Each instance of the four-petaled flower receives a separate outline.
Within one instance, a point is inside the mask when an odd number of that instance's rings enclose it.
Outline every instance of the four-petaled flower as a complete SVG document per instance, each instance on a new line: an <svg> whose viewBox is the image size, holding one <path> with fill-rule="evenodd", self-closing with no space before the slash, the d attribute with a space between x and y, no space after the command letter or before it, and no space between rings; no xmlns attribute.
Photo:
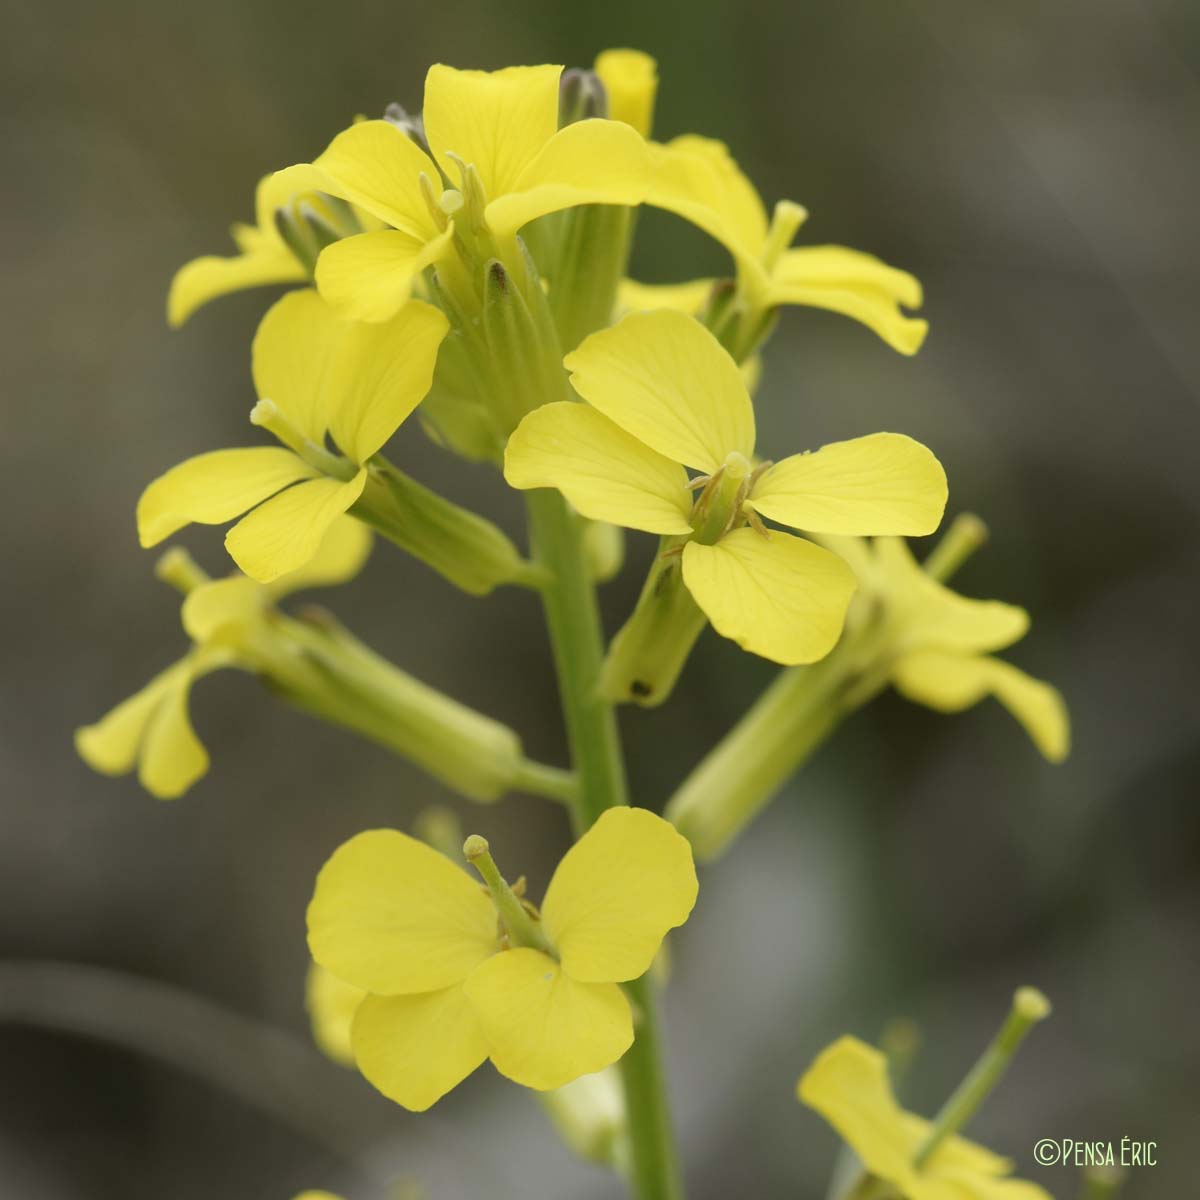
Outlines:
<svg viewBox="0 0 1200 1200"><path fill-rule="evenodd" d="M801 205L781 200L769 219L760 195L721 142L687 134L664 144L650 144L655 178L644 202L684 217L724 245L735 262L741 303L753 312L764 312L781 305L804 305L833 311L860 321L902 354L915 355L927 335L927 321L905 315L901 308L920 308L923 293L918 279L870 255L841 246L826 245L792 248L791 241L808 214ZM711 291L712 280L697 280L661 288L629 282L622 291L623 308L671 307L697 313Z"/></svg>
<svg viewBox="0 0 1200 1200"><path fill-rule="evenodd" d="M201 583L188 593L182 607L182 624L194 644L187 654L95 723L75 731L76 750L91 768L108 775L123 775L137 767L141 786L160 799L174 799L188 790L208 770L209 756L190 723L187 703L193 682L219 668L247 666L246 651L255 643L259 626L273 603L298 590L343 583L354 577L365 563L373 541L371 532L357 521L342 517L329 528L315 556L301 568L264 586L240 574Z"/></svg>
<svg viewBox="0 0 1200 1200"><path fill-rule="evenodd" d="M457 222L467 218L467 227L457 232L469 239L486 233L502 243L535 217L584 204L635 205L643 199L650 179L649 152L642 137L625 122L589 118L558 129L560 66L515 67L494 72L466 71L435 64L425 82L423 123L432 157L405 132L386 120L360 122L341 133L312 164L301 164L282 173L289 188L318 190L347 200L392 227L340 240L322 251L315 276L322 295L348 317L369 321L387 320L409 296L413 282L422 270L452 257Z"/></svg>
<svg viewBox="0 0 1200 1200"><path fill-rule="evenodd" d="M690 847L667 822L643 809L617 808L606 811L561 860L547 890L538 925L550 950L509 942L489 894L439 852L396 830L374 830L355 836L335 852L320 873L308 913L309 945L315 960L339 978L367 992L354 1016L351 1041L358 1068L380 1091L410 1110L423 1111L489 1058L502 1074L532 1089L551 1090L617 1061L633 1041L631 1006L617 984L640 977L648 969L666 932L686 921L696 899L697 885Z"/></svg>
<svg viewBox="0 0 1200 1200"><path fill-rule="evenodd" d="M930 1130L930 1122L899 1107L891 1088L884 1054L848 1035L826 1048L800 1080L797 1089L800 1101L820 1113L852 1148L870 1175L893 1186L904 1200L1052 1200L1046 1191L1032 1183L1010 1178L1013 1163L958 1135L944 1139L920 1169L913 1162Z"/></svg>
<svg viewBox="0 0 1200 1200"><path fill-rule="evenodd" d="M754 465L755 423L751 401L737 364L702 325L681 313L666 311L629 314L618 325L592 335L565 359L575 389L588 403L556 402L527 414L507 445L504 477L516 488L557 487L584 516L682 540L682 580L717 631L746 649L787 665L823 658L837 641L854 585L854 575L838 557L804 539L762 525L760 517L814 533L928 534L938 526L947 498L945 474L931 451L903 434L881 433L833 444L771 464ZM686 466L707 474L701 499L694 506Z"/></svg>
<svg viewBox="0 0 1200 1200"><path fill-rule="evenodd" d="M856 607L873 608L877 619L883 622L877 653L887 669L890 682L908 699L943 712L959 712L993 694L1020 722L1043 755L1052 762L1061 762L1069 753L1070 727L1066 705L1056 688L991 655L1023 638L1030 625L1025 609L998 601L967 598L949 589L925 572L902 539L896 538L856 539L830 538L823 541L850 564L858 578L860 590Z"/></svg>
<svg viewBox="0 0 1200 1200"><path fill-rule="evenodd" d="M444 314L426 303L410 301L387 323L367 325L342 321L311 288L287 294L265 314L253 343L253 375L259 401L250 417L285 443L281 446L219 450L188 459L148 485L136 508L141 545L153 546L189 523L221 524L253 509L229 531L224 542L232 558L248 576L265 583L302 566L314 555L330 525L359 499L367 482L367 464L430 389L438 349L449 327ZM327 435L333 439L337 453L326 448Z"/></svg>

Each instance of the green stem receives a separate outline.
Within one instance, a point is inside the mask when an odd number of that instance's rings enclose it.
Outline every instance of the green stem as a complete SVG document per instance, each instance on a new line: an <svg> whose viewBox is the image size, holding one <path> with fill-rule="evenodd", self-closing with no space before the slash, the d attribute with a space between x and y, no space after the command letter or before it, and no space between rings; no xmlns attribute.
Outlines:
<svg viewBox="0 0 1200 1200"><path fill-rule="evenodd" d="M536 760L525 758L518 764L514 788L528 794L572 805L579 790L574 772L542 763Z"/></svg>
<svg viewBox="0 0 1200 1200"><path fill-rule="evenodd" d="M772 799L778 790L828 736L846 713L837 698L844 681L838 662L827 659L810 667L784 669L728 734L705 757L679 787L667 805L664 815L689 839L697 856L704 861L716 857Z"/></svg>
<svg viewBox="0 0 1200 1200"><path fill-rule="evenodd" d="M576 836L584 833L606 808L628 803L624 765L613 706L600 694L599 681L604 652L597 605L583 538L583 525L557 491L538 489L525 493L534 558L552 577L541 592L557 673L572 759L578 778L578 795L571 809Z"/></svg>
<svg viewBox="0 0 1200 1200"><path fill-rule="evenodd" d="M597 604L584 544L584 526L557 491L539 489L525 493L534 559L549 569L553 579L541 590L555 662L571 753L580 787L571 807L576 836L584 832L606 809L628 803L624 764L614 710L598 689L604 649ZM637 1017L635 1042L618 1063L623 1084L630 1139L630 1185L638 1200L680 1200L683 1191L661 1060L660 1039L652 985L645 976L624 986Z"/></svg>

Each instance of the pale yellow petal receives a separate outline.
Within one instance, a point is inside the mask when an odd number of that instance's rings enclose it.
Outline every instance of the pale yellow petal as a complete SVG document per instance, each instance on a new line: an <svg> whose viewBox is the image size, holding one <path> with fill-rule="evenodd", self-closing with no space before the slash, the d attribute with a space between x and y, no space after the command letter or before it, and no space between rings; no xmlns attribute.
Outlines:
<svg viewBox="0 0 1200 1200"><path fill-rule="evenodd" d="M688 519L691 503L686 472L679 464L655 452L591 407L573 402L556 402L531 411L510 437L505 454L505 479L518 489L557 487L580 513L588 517L658 534L687 534L691 529Z"/></svg>
<svg viewBox="0 0 1200 1200"><path fill-rule="evenodd" d="M337 135L313 164L288 169L281 183L283 191L319 190L343 198L392 226L424 241L434 236L439 230L421 192L420 175L424 172L438 195L441 189L439 172L428 156L399 128L385 120L360 121Z"/></svg>
<svg viewBox="0 0 1200 1200"><path fill-rule="evenodd" d="M104 774L117 776L129 772L136 763L147 727L166 695L178 687L191 669L189 660L185 658L163 671L136 693L116 706L96 723L76 729L75 746L78 753L92 769Z"/></svg>
<svg viewBox="0 0 1200 1200"><path fill-rule="evenodd" d="M357 500L365 486L367 471L363 468L348 482L323 477L303 482L280 493L258 507L229 530L225 539L225 547L243 572L261 583L268 583L303 566L313 558L331 524Z"/></svg>
<svg viewBox="0 0 1200 1200"><path fill-rule="evenodd" d="M411 297L415 281L421 272L436 261L451 243L453 227L426 240L398 230L374 231L339 240L323 250L318 260L315 276L322 297L346 320L377 322L392 318Z"/></svg>
<svg viewBox="0 0 1200 1200"><path fill-rule="evenodd" d="M316 472L291 451L280 447L259 447L215 451L191 458L168 471L150 484L140 497L137 508L137 523L142 547L154 546L189 523L221 524L241 514L291 484L315 477Z"/></svg>
<svg viewBox="0 0 1200 1200"><path fill-rule="evenodd" d="M188 594L182 606L182 622L186 633L197 643L207 642L231 626L250 627L261 617L270 599L270 594L263 586L241 574L199 585Z"/></svg>
<svg viewBox="0 0 1200 1200"><path fill-rule="evenodd" d="M619 1059L633 1042L632 1018L628 1002L616 983L576 983L557 963L539 951L522 948L497 954L478 967L465 982L466 994L480 1021L492 1061L501 1073L520 1084L540 1091L556 1088L608 1066Z"/></svg>
<svg viewBox="0 0 1200 1200"><path fill-rule="evenodd" d="M768 218L758 193L721 142L690 135L651 148L653 181L645 202L676 214L696 225L723 245L733 258L739 271L756 292L766 293L769 279L760 261L766 245Z"/></svg>
<svg viewBox="0 0 1200 1200"><path fill-rule="evenodd" d="M892 1091L884 1055L853 1037L842 1037L822 1052L798 1083L798 1099L822 1115L843 1138L871 1174L894 1185L907 1200L1051 1200L1041 1189L1021 1181L1004 1179L1012 1164L983 1147L956 1136L945 1139L919 1172L911 1164L931 1128L929 1122L900 1108Z"/></svg>
<svg viewBox="0 0 1200 1200"><path fill-rule="evenodd" d="M799 1081L797 1091L800 1101L822 1115L857 1155L868 1171L898 1187L905 1196L913 1195L916 1173L910 1164L922 1135L904 1122L905 1115L896 1102L888 1078L886 1060L882 1053L852 1037L844 1036L825 1049Z"/></svg>
<svg viewBox="0 0 1200 1200"><path fill-rule="evenodd" d="M322 1052L335 1061L348 1066L354 1062L351 1046L351 1027L355 1013L367 994L364 990L342 980L316 963L311 963L306 980L305 1001L311 1024L313 1039Z"/></svg>
<svg viewBox="0 0 1200 1200"><path fill-rule="evenodd" d="M948 495L945 472L932 452L915 440L901 434L881 433L828 445L815 452L788 457L772 466L757 483L748 504L764 516L797 529L840 535L923 535L933 532L941 521Z"/></svg>
<svg viewBox="0 0 1200 1200"><path fill-rule="evenodd" d="M504 194L500 194L487 205L487 224L498 234L513 233L538 216L585 204L638 205L646 195L651 176L650 157L644 140L628 125L615 121L592 119L573 123L554 134Z"/></svg>
<svg viewBox="0 0 1200 1200"><path fill-rule="evenodd" d="M269 587L269 594L277 599L295 592L314 587L332 586L347 582L356 577L365 565L373 546L373 533L367 526L353 517L343 516L333 522L321 542L313 558L303 566L276 579Z"/></svg>
<svg viewBox="0 0 1200 1200"><path fill-rule="evenodd" d="M257 235L257 231L251 231L256 235L248 240L244 253L228 257L204 256L191 260L178 270L172 280L168 294L167 309L168 322L174 328L181 326L197 309L215 298L242 290L272 284L301 281L306 277L304 269L286 245Z"/></svg>
<svg viewBox="0 0 1200 1200"><path fill-rule="evenodd" d="M836 245L788 250L773 269L764 302L768 306L787 304L821 308L847 316L864 324L900 353L913 356L921 346L928 331L928 322L905 315L900 306L917 307L921 301L921 287L914 277L890 267L872 257Z"/></svg>
<svg viewBox="0 0 1200 1200"><path fill-rule="evenodd" d="M689 542L683 552L683 579L693 596L716 630L751 652L788 666L823 659L838 641L856 581L852 570L837 556L805 540L774 530L767 536L747 527L726 535L714 546Z"/></svg>
<svg viewBox="0 0 1200 1200"><path fill-rule="evenodd" d="M608 118L627 123L644 137L649 136L652 127L654 107L658 84L657 63L650 55L632 49L615 48L601 52L595 60L594 69L606 91Z"/></svg>
<svg viewBox="0 0 1200 1200"><path fill-rule="evenodd" d="M513 190L519 176L557 131L560 66L513 67L493 72L458 70L438 63L428 70L425 86L423 117L428 143L447 177L456 183L461 177L451 155L475 166L490 201Z"/></svg>
<svg viewBox="0 0 1200 1200"><path fill-rule="evenodd" d="M310 951L317 962L346 981L380 995L408 995L442 989L461 982L498 947L497 918L493 906L481 888L443 855L413 838L394 830L374 830L357 835L337 849L321 870L307 916Z"/></svg>
<svg viewBox="0 0 1200 1200"><path fill-rule="evenodd" d="M1061 695L1053 686L1030 676L1008 663L988 656L974 656L932 651L916 651L904 655L894 663L892 675L896 688L909 699L944 712L962 711L988 695L996 696L1022 725L1042 754L1051 762L1061 762L1068 756L1070 745L1069 715Z"/></svg>
<svg viewBox="0 0 1200 1200"><path fill-rule="evenodd" d="M376 324L355 324L346 334L334 392L330 399L330 431L339 448L356 463L364 463L381 448L430 390L440 345L450 327L444 313L428 304L413 300L404 305L393 319Z"/></svg>
<svg viewBox="0 0 1200 1200"><path fill-rule="evenodd" d="M666 934L686 921L697 898L698 886L690 844L667 821L645 809L623 807L606 810L561 860L546 892L542 912L544 929L559 955L563 970L579 982L622 982L640 977L650 966Z"/></svg>
<svg viewBox="0 0 1200 1200"><path fill-rule="evenodd" d="M627 278L620 281L617 294L617 308L620 313L661 309L671 309L694 316L704 307L711 292L714 281L706 277L677 284L656 285L643 283Z"/></svg>
<svg viewBox="0 0 1200 1200"><path fill-rule="evenodd" d="M469 1075L486 1059L489 1051L473 1006L467 999L460 983L446 988L414 995L385 996L369 995L359 1005L351 1028L351 1044L359 1070L381 1093L412 1112L424 1111Z"/></svg>
<svg viewBox="0 0 1200 1200"><path fill-rule="evenodd" d="M669 459L706 472L715 471L734 450L748 457L754 452L755 430L753 408L738 366L710 332L693 319L681 313L663 310L649 313L630 313L614 326L591 335L564 360L576 392L624 430Z"/></svg>
<svg viewBox="0 0 1200 1200"><path fill-rule="evenodd" d="M954 652L986 653L1007 647L1024 636L1029 626L1029 615L1020 607L997 601L986 601L963 597L929 577L919 566L905 542L898 538L877 538L874 543L876 567L899 645L906 650L942 650Z"/></svg>
<svg viewBox="0 0 1200 1200"><path fill-rule="evenodd" d="M147 725L139 757L139 783L158 799L173 799L181 795L207 772L210 757L196 735L190 721L188 706L189 690L195 674L194 660L164 695L160 704Z"/></svg>
<svg viewBox="0 0 1200 1200"><path fill-rule="evenodd" d="M271 401L304 438L322 447L327 427L331 392L339 386L341 354L350 327L314 289L308 288L286 294L267 311L259 325L252 344L252 373L258 399Z"/></svg>

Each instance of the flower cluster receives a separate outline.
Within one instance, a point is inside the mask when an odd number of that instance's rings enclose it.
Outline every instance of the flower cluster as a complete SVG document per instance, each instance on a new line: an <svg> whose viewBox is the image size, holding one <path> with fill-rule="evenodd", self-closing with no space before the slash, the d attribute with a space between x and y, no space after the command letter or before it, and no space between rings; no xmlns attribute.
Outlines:
<svg viewBox="0 0 1200 1200"><path fill-rule="evenodd" d="M153 795L178 796L205 772L209 760L187 717L190 684L220 666L252 671L294 706L390 748L469 800L489 801L518 789L564 804L575 836L537 907L502 875L482 837L467 837L462 852L482 885L432 841L384 828L350 837L321 869L306 919L313 966L307 995L317 1042L406 1109L423 1111L489 1059L503 1076L538 1092L563 1136L580 1154L627 1174L643 1197L679 1195L659 1066L652 962L697 901L694 856L713 857L839 721L888 684L938 710L959 710L992 693L1012 710L1049 760L1064 758L1069 740L1065 707L1055 691L992 656L1025 633L1023 610L956 597L929 563L919 567L902 538L934 533L948 503L947 475L931 450L901 433L846 430L842 441L773 458L759 445L754 399L764 348L783 306L815 306L855 319L904 356L916 353L927 333L917 279L869 255L840 246L792 246L807 212L786 199L770 212L725 145L698 135L652 139L657 73L647 55L614 49L585 72L544 65L487 72L432 66L419 115L391 104L381 119L354 121L311 160L267 175L257 186L255 226L235 226L236 256L196 258L175 275L167 317L177 327L211 299L245 287L295 285L262 316L250 355L257 400L249 418L277 443L202 453L168 470L144 489L135 514L142 546L153 547L192 524L221 525L238 573L212 581L175 547L161 570L181 591L190 651L138 694L77 734L77 750L97 771L138 774ZM472 596L513 584L539 596L554 654L571 762L566 770L528 760L515 731L426 686L376 655L324 611L287 615L278 603L300 588L348 582L366 563L373 531ZM787 669L659 816L629 803L614 705L664 703L705 627ZM827 1051L801 1083L801 1097L830 1117L877 1181L914 1200L1040 1198L1006 1179L1002 1160L955 1138L926 1147L927 1129L895 1105L876 1052L847 1040ZM524 498L530 547L524 552L499 525L400 471L386 456L392 435L417 423L444 449L488 466ZM690 222L729 252L729 277L650 287L627 277L636 208L650 205ZM620 567L626 528L660 539L634 611L606 647L593 589Z"/></svg>

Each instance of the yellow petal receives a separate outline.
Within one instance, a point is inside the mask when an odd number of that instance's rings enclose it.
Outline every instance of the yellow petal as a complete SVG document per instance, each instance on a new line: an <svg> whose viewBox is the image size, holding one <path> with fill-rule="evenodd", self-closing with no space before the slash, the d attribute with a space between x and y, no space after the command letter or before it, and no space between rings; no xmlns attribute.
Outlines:
<svg viewBox="0 0 1200 1200"><path fill-rule="evenodd" d="M869 1172L896 1185L905 1196L913 1196L917 1177L911 1163L924 1131L907 1122L892 1093L883 1054L855 1038L846 1035L824 1050L800 1080L797 1089L799 1100L822 1115L856 1153Z"/></svg>
<svg viewBox="0 0 1200 1200"><path fill-rule="evenodd" d="M307 288L286 294L267 311L260 323L252 343L252 371L257 397L271 401L304 438L319 446L324 445L332 394L339 389L341 370L340 358L349 327L315 289Z"/></svg>
<svg viewBox="0 0 1200 1200"><path fill-rule="evenodd" d="M707 329L682 313L663 311L627 314L616 326L593 334L563 360L578 394L636 438L668 458L706 472L715 471L732 451L751 457L755 439L754 414L746 387L737 365Z"/></svg>
<svg viewBox="0 0 1200 1200"><path fill-rule="evenodd" d="M689 135L674 139L666 145L652 147L654 180L645 202L675 213L696 225L726 247L741 271L760 288L767 288L767 277L760 260L766 245L768 226L767 215L757 191L721 142Z"/></svg>
<svg viewBox="0 0 1200 1200"><path fill-rule="evenodd" d="M609 118L627 123L644 137L650 135L658 83L657 62L650 56L634 49L610 49L600 53L595 60L594 69L605 88Z"/></svg>
<svg viewBox="0 0 1200 1200"><path fill-rule="evenodd" d="M215 298L241 290L271 284L302 281L306 272L286 245L260 236L255 230L253 236L247 239L247 247L243 253L230 257L204 256L191 260L178 270L171 282L167 304L168 323L177 329L199 308Z"/></svg>
<svg viewBox="0 0 1200 1200"><path fill-rule="evenodd" d="M309 944L314 960L343 979L378 995L427 993L461 982L485 959L498 950L497 916L486 894L464 872L431 847L395 830L374 830L357 835L335 851L320 872L307 916Z"/></svg>
<svg viewBox="0 0 1200 1200"><path fill-rule="evenodd" d="M414 410L430 389L440 345L450 326L443 312L421 301L410 301L390 320L377 324L352 325L345 334L344 352L330 401L330 431L338 447L355 462L362 464L375 454Z"/></svg>
<svg viewBox="0 0 1200 1200"><path fill-rule="evenodd" d="M279 599L294 592L314 587L331 586L347 582L357 576L367 561L373 546L373 534L367 526L353 517L343 516L334 521L322 540L314 557L303 566L276 579L269 587L270 596Z"/></svg>
<svg viewBox="0 0 1200 1200"><path fill-rule="evenodd" d="M512 190L519 176L557 131L560 66L513 67L493 72L454 69L438 63L429 69L425 84L423 118L429 146L449 180L459 181L459 170L450 156L455 155L467 164L474 164L490 201Z"/></svg>
<svg viewBox="0 0 1200 1200"><path fill-rule="evenodd" d="M505 454L505 478L510 485L520 489L557 487L580 513L590 518L659 534L685 534L691 531L688 516L692 505L684 469L628 434L602 414L582 404L564 401L546 405L528 414L510 437Z"/></svg>
<svg viewBox="0 0 1200 1200"><path fill-rule="evenodd" d="M856 1153L870 1173L894 1185L907 1200L1051 1200L1035 1185L1001 1178L1012 1168L1010 1162L959 1136L945 1139L919 1172L911 1163L931 1127L929 1122L900 1108L893 1095L883 1054L852 1037L843 1037L823 1051L798 1083L798 1099L821 1114Z"/></svg>
<svg viewBox="0 0 1200 1200"><path fill-rule="evenodd" d="M380 1092L410 1111L423 1112L470 1074L487 1058L488 1049L473 1006L468 1002L461 983L443 989L415 995L388 996L368 995L355 1014L351 1032L352 1049L360 1071Z"/></svg>
<svg viewBox="0 0 1200 1200"><path fill-rule="evenodd" d="M191 458L168 471L150 484L139 499L137 513L139 538L143 548L155 545L189 523L220 524L232 519L293 483L314 477L317 473L289 450L278 446L214 451Z"/></svg>
<svg viewBox="0 0 1200 1200"><path fill-rule="evenodd" d="M703 308L710 294L714 281L707 278L672 284L661 285L647 284L626 278L619 282L617 296L617 307L619 312L646 311L665 308L682 312L694 316Z"/></svg>
<svg viewBox="0 0 1200 1200"><path fill-rule="evenodd" d="M757 483L747 504L766 517L798 529L838 535L923 535L933 532L940 522L948 496L945 472L934 455L920 443L902 434L880 433L824 446L816 452L792 456L773 465Z"/></svg>
<svg viewBox="0 0 1200 1200"><path fill-rule="evenodd" d="M315 963L311 963L306 981L305 998L314 1040L323 1053L335 1061L348 1066L354 1061L351 1045L351 1025L358 1007L367 994L364 990L347 983Z"/></svg>
<svg viewBox="0 0 1200 1200"><path fill-rule="evenodd" d="M997 601L985 601L963 597L929 577L919 566L905 542L898 538L878 538L874 541L876 570L896 632L897 644L906 650L938 650L973 653L985 653L1007 647L1024 636L1029 626L1029 615L1020 607Z"/></svg>
<svg viewBox="0 0 1200 1200"><path fill-rule="evenodd" d="M133 769L148 725L167 694L177 688L192 668L186 657L160 673L138 692L116 706L96 723L79 728L75 734L75 746L78 753L93 770L112 776L124 774Z"/></svg>
<svg viewBox="0 0 1200 1200"><path fill-rule="evenodd" d="M573 981L557 963L539 951L523 948L497 954L478 967L467 980L464 988L481 1024L493 1064L502 1074L525 1086L539 1090L555 1089L616 1062L634 1041L630 1005L618 986L612 983L586 983Z"/></svg>
<svg viewBox="0 0 1200 1200"><path fill-rule="evenodd" d="M337 135L312 165L303 164L278 174L276 186L285 192L317 190L341 197L392 226L422 240L433 237L439 230L421 192L420 175L425 172L436 193L440 192L440 177L432 161L404 132L386 120L360 121Z"/></svg>
<svg viewBox="0 0 1200 1200"><path fill-rule="evenodd" d="M206 643L223 630L232 626L249 627L261 617L271 597L263 586L241 574L201 584L188 594L182 606L182 622L186 632L196 643Z"/></svg>
<svg viewBox="0 0 1200 1200"><path fill-rule="evenodd" d="M912 276L889 266L872 256L838 246L820 246L793 249L786 252L772 271L767 300L768 305L794 304L821 308L851 317L871 329L894 349L906 355L914 355L924 341L928 328L927 321L906 316L899 306L919 307L922 299L920 283Z"/></svg>
<svg viewBox="0 0 1200 1200"><path fill-rule="evenodd" d="M644 809L623 807L606 810L562 859L547 889L541 915L545 931L559 954L563 970L579 982L620 982L638 978L649 968L666 934L686 921L695 903L698 887L690 844L664 819Z"/></svg>
<svg viewBox="0 0 1200 1200"><path fill-rule="evenodd" d="M225 538L226 549L244 573L261 583L268 583L303 566L313 558L331 524L357 500L365 485L367 473L365 466L348 482L327 478L310 479L286 490L262 504L230 529Z"/></svg>
<svg viewBox="0 0 1200 1200"><path fill-rule="evenodd" d="M318 259L315 276L322 297L346 319L371 322L384 321L394 316L410 297L418 274L437 260L450 244L454 230L450 228L426 240L398 230L375 231L342 239L325 248Z"/></svg>
<svg viewBox="0 0 1200 1200"><path fill-rule="evenodd" d="M825 656L837 642L856 583L852 570L837 556L805 540L774 530L766 537L752 529L742 527L710 546L689 542L683 552L683 580L717 632L730 638L747 650L785 665L813 662Z"/></svg>
<svg viewBox="0 0 1200 1200"><path fill-rule="evenodd" d="M630 126L614 121L591 119L572 123L556 133L515 180L511 188L488 203L486 214L488 225L498 234L512 233L539 216L584 204L637 205L645 198L651 175L650 158L645 142Z"/></svg>
<svg viewBox="0 0 1200 1200"><path fill-rule="evenodd" d="M158 799L173 799L181 795L206 773L209 763L208 754L193 730L188 713L188 698L191 684L196 675L194 659L166 693L147 725L139 757L139 783Z"/></svg>
<svg viewBox="0 0 1200 1200"><path fill-rule="evenodd" d="M971 706L989 694L995 696L1023 726L1042 754L1051 762L1061 762L1068 756L1070 743L1069 715L1061 695L1053 686L1030 676L1008 663L986 656L972 656L933 651L917 651L901 656L893 666L893 683L907 698L944 712L956 712Z"/></svg>

